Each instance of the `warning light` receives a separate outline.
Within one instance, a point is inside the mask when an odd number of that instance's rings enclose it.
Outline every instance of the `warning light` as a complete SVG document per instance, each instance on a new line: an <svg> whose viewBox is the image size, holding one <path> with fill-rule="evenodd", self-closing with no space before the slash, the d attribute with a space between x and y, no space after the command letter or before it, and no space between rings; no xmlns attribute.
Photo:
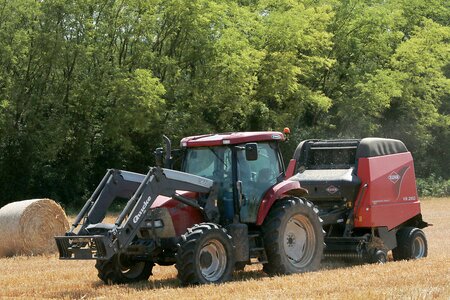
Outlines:
<svg viewBox="0 0 450 300"><path fill-rule="evenodd" d="M288 127L285 127L283 130L283 131L285 138L286 141L289 140L290 130Z"/></svg>

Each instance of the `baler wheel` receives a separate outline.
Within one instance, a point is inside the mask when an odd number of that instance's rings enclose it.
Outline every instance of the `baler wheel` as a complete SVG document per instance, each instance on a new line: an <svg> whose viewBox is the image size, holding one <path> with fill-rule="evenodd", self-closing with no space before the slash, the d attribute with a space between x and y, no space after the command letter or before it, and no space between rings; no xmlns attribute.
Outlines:
<svg viewBox="0 0 450 300"><path fill-rule="evenodd" d="M376 263L383 264L387 262L388 261L387 254L386 250L382 249L371 249L371 251L369 251L369 262L372 263Z"/></svg>
<svg viewBox="0 0 450 300"><path fill-rule="evenodd" d="M225 229L214 223L201 223L189 228L186 233L182 235L180 244L178 246L176 267L178 271L178 277L183 285L189 285L226 282L231 279L235 263L233 255L233 245L231 240L231 236L227 234Z"/></svg>
<svg viewBox="0 0 450 300"><path fill-rule="evenodd" d="M132 283L142 281L146 281L152 274L152 269L155 263L148 261L134 261L129 257L120 253L115 255L109 260L98 260L95 266L98 271L98 276L101 280L107 284L119 284Z"/></svg>
<svg viewBox="0 0 450 300"><path fill-rule="evenodd" d="M280 200L274 204L263 224L263 232L264 242L268 263L264 264L263 270L270 275L277 274L289 274L313 271L319 267L322 258L324 245L324 232L322 228L322 221L318 215L318 209L310 202L304 199L292 197Z"/></svg>
<svg viewBox="0 0 450 300"><path fill-rule="evenodd" d="M402 260L406 260L422 258L427 256L427 240L424 233L421 229L413 227L405 227L400 229L397 233L397 247L392 250L394 261Z"/></svg>

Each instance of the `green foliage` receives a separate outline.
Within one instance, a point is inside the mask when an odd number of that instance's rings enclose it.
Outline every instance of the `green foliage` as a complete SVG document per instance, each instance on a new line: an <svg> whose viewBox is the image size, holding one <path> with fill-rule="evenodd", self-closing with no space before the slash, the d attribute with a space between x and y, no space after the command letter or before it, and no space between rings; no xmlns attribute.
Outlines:
<svg viewBox="0 0 450 300"><path fill-rule="evenodd" d="M153 162L153 151L161 142L161 134L165 133L175 141L186 135L222 131L279 129L290 126L294 136L285 148L288 159L299 140L307 138L360 137L375 135L402 139L415 156L416 172L423 177L449 178L450 149L450 6L448 1L400 0L377 1L335 0L276 0L242 1L218 0L141 0L119 1L80 0L16 1L0 0L0 187L2 194L0 205L13 200L45 196L76 206L91 192L107 168L122 168L143 173Z"/></svg>
<svg viewBox="0 0 450 300"><path fill-rule="evenodd" d="M429 177L424 179L417 179L417 187L419 195L424 196L428 196L443 197L450 196L450 180L448 179L446 180L441 177L437 177L437 176L433 174Z"/></svg>

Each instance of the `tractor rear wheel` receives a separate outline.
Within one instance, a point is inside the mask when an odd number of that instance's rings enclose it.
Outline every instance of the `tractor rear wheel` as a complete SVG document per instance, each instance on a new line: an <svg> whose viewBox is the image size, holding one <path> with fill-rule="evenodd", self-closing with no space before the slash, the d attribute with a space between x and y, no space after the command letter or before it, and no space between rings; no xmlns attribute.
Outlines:
<svg viewBox="0 0 450 300"><path fill-rule="evenodd" d="M397 247L392 250L393 257L395 261L402 260L406 260L422 258L427 256L427 241L424 233L421 229L413 227L405 227L400 229L397 233Z"/></svg>
<svg viewBox="0 0 450 300"><path fill-rule="evenodd" d="M147 261L135 261L130 257L124 254L119 254L114 255L111 259L107 260L98 260L95 266L98 271L98 276L101 280L107 284L117 284L132 283L142 281L146 281L152 274L153 262Z"/></svg>
<svg viewBox="0 0 450 300"><path fill-rule="evenodd" d="M233 247L231 237L227 234L225 229L213 223L200 223L189 229L186 234L182 235L180 244L178 246L176 267L178 271L178 277L183 285L188 285L225 282L231 279L235 263L233 255Z"/></svg>
<svg viewBox="0 0 450 300"><path fill-rule="evenodd" d="M323 255L324 239L324 232L322 228L321 220L318 215L318 209L310 202L306 200L292 197L283 199L274 204L264 222L262 227L263 231L264 244L268 260L268 263L264 264L263 270L270 275L275 274L289 274L305 272L316 270L319 266Z"/></svg>

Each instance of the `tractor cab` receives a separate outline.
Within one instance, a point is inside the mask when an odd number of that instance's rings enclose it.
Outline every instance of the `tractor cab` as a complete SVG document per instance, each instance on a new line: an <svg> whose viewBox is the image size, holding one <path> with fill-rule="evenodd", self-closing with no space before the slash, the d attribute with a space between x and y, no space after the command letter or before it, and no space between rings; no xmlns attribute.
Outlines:
<svg viewBox="0 0 450 300"><path fill-rule="evenodd" d="M279 142L285 139L284 135L279 132L249 132L245 133L237 133L217 134L187 137L181 141L181 147L185 150L181 171L210 179L218 184L218 204L222 224L232 223L235 215L239 215L239 221L246 223L255 223L260 205L266 191L284 179L284 168L282 158L279 151Z"/></svg>

